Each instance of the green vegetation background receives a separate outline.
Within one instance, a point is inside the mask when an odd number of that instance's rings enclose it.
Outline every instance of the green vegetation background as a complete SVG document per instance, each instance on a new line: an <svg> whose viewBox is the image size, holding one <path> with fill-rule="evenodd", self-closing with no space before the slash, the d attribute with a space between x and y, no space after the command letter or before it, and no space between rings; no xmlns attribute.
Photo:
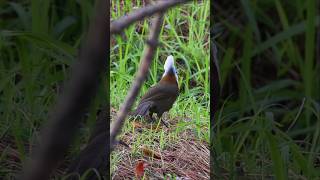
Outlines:
<svg viewBox="0 0 320 180"><path fill-rule="evenodd" d="M220 109L216 115L213 133L215 154L214 159L214 173L217 178L238 179L242 177L246 179L320 179L320 90L320 73L319 10L319 1L313 0L302 1L298 0L267 0L261 1L249 0L227 1L217 1L213 4L215 21L213 26L214 38L218 43L222 91L222 95L220 103Z"/></svg>
<svg viewBox="0 0 320 180"><path fill-rule="evenodd" d="M89 20L93 12L94 1L79 1L23 0L21 1L0 1L0 117L0 177L4 179L12 179L14 174L21 170L22 166L30 152L33 150L33 146L39 137L39 130L44 121L48 119L48 112L54 104L64 82L69 74L70 66L76 58L80 43L84 36L88 27ZM105 87L101 87L99 94L88 114L88 118L81 128L80 133L72 147L69 155L66 159L70 159L79 153L82 146L86 143L88 139L96 118L96 111L99 105L105 101ZM60 167L54 174L56 175L61 174ZM66 167L64 162L61 167Z"/></svg>
<svg viewBox="0 0 320 180"><path fill-rule="evenodd" d="M274 177L278 179L316 179L320 176L319 161L320 148L319 144L320 122L319 88L320 84L319 69L319 34L319 9L316 0L274 0L256 1L252 0L230 1L216 1L214 14L216 21L214 25L219 53L221 80L223 87L221 102L214 129L214 139L215 157L214 174L220 178L227 175L234 179L243 175L259 179ZM22 163L38 137L38 131L43 121L47 119L47 112L53 104L63 82L76 55L77 50L88 25L88 21L93 9L93 1L33 1L0 1L0 132L0 177L8 178L21 169ZM159 48L148 79L142 90L141 94L158 81L161 75L163 63L167 55L172 54L178 62L179 82L182 93L172 110L172 116L181 116L181 112L186 113L195 121L200 119L202 121L192 123L196 133L209 125L209 82L208 72L209 55L208 32L205 26L209 12L207 6L187 5L190 11L186 11L182 8L177 11L171 10L165 22L173 24L166 27L160 39L163 45ZM133 79L142 51L148 28L148 20L139 24L140 29L137 33L132 25L126 32L126 41L117 38L113 51L117 48L117 53L111 53L112 60L111 69L111 105L117 110ZM105 98L102 90L88 115L89 119L81 130L81 135L71 149L71 155L77 154L82 144L86 142L96 115L96 109ZM208 140L208 133L199 133L200 137ZM134 8L134 6L123 6L128 9L122 13ZM191 124L181 125L182 129ZM121 16L114 13L113 17Z"/></svg>

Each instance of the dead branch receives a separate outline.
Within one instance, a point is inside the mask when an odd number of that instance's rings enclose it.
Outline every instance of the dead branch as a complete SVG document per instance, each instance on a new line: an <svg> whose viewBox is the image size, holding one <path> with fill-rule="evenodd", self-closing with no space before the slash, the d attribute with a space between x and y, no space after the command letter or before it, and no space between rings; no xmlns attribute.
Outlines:
<svg viewBox="0 0 320 180"><path fill-rule="evenodd" d="M111 146L110 148L112 152L112 150L114 146L116 141L116 137L120 132L125 120L125 119L133 104L135 99L137 96L140 90L142 84L145 80L151 63L158 44L158 40L163 20L163 13L158 13L152 22L152 25L147 43L145 47L144 53L141 59L140 67L137 74L136 78L126 98L117 115L117 117L113 124L111 125L110 136L110 144Z"/></svg>
<svg viewBox="0 0 320 180"><path fill-rule="evenodd" d="M39 180L48 179L49 176L52 170L63 157L68 148L79 125L84 116L86 110L89 106L93 96L94 97L101 78L100 77L101 73L106 71L107 64L106 57L108 54L109 45L108 34L108 12L106 9L108 3L104 0L98 0L96 4L96 11L97 13L94 20L89 29L86 41L80 52L79 59L73 67L70 80L68 84L66 84L65 90L59 98L58 102L55 107L53 113L52 111L47 125L46 123L41 132L41 138L36 150L32 158L25 167L23 174L21 178L27 180Z"/></svg>
<svg viewBox="0 0 320 180"><path fill-rule="evenodd" d="M142 19L153 15L157 13L165 11L172 7L176 6L176 5L190 1L191 0L161 0L154 3L156 4L146 6L146 7L139 9L133 12L126 16L124 16L110 23L110 34L119 34L126 28L133 23Z"/></svg>

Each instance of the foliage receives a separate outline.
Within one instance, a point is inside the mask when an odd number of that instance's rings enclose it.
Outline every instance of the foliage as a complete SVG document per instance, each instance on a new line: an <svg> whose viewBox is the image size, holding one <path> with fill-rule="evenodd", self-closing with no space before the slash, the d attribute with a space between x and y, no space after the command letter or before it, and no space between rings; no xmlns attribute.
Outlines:
<svg viewBox="0 0 320 180"><path fill-rule="evenodd" d="M34 0L30 1L0 1L0 8L0 93L0 177L7 179L12 179L14 174L20 171L27 155L33 150L33 145L37 142L40 127L48 117L48 112L55 102L57 96L61 91L62 84L66 79L69 73L70 65L74 62L79 46L81 40L88 26L88 21L92 13L93 5L93 1L65 1ZM86 142L95 119L97 106L104 100L100 97L106 93L100 93L99 97L88 114L88 120L81 129L81 136L78 136L76 142L70 150L71 156L66 158L71 158L80 151L81 145ZM55 175L63 173L58 170Z"/></svg>
<svg viewBox="0 0 320 180"><path fill-rule="evenodd" d="M271 178L280 179L316 179L320 177L319 156L320 151L319 146L320 118L319 89L320 85L319 68L319 40L316 41L315 29L319 27L319 14L316 16L316 0L300 1L296 0L290 1L275 0L259 1L242 0L237 2L231 1L219 1L214 5L216 18L214 26L215 38L220 51L219 56L221 71L222 95L220 109L216 116L214 129L215 167L215 174L219 177L226 176L235 180L241 177L257 179Z"/></svg>
<svg viewBox="0 0 320 180"><path fill-rule="evenodd" d="M167 56L173 55L178 72L180 93L179 97L165 119L167 122L172 123L169 132L163 130L159 131L144 132L133 141L128 142L133 148L129 155L133 157L129 159L119 150L113 153L112 152L111 171L116 174L120 163L125 162L129 167L128 161L140 157L141 153L138 147L141 145L146 145L163 150L174 143L182 139L179 135L188 129L192 130L197 139L201 139L209 142L209 96L210 91L209 80L210 63L209 48L209 1L205 1L198 3L189 3L172 9L165 13L163 26L160 36L160 44L150 69L148 78L142 88L140 95L143 95L149 88L160 80L161 76L164 71L163 66ZM150 19L146 19L126 29L122 36L113 37L111 41L111 57L110 86L111 107L117 111L124 99L135 77L135 73L139 67L140 60L148 33L150 23ZM136 1L112 1L111 6L111 18L115 19L122 16L135 9L142 6L144 2ZM131 123L127 122L123 132L123 138L129 134L131 137L136 136ZM154 138L160 140L159 144L154 142ZM178 118L178 124L173 125L176 118ZM140 96L136 100L138 103Z"/></svg>

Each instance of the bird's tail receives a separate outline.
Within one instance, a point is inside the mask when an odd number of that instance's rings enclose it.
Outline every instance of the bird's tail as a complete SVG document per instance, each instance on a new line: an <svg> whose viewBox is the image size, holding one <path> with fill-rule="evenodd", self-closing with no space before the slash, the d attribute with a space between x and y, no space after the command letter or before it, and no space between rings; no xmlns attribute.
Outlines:
<svg viewBox="0 0 320 180"><path fill-rule="evenodd" d="M150 109L152 106L152 102L145 102L140 104L139 104L135 111L130 114L132 116L144 116L148 115L148 113Z"/></svg>

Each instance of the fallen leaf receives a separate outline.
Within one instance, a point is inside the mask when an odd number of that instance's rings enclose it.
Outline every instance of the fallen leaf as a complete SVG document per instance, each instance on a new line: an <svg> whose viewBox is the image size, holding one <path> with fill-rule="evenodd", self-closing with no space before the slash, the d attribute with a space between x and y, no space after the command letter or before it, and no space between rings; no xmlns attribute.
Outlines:
<svg viewBox="0 0 320 180"><path fill-rule="evenodd" d="M141 146L141 147L143 154L144 155L150 157L152 157L156 159L161 159L161 155L158 153L150 149L145 146Z"/></svg>
<svg viewBox="0 0 320 180"><path fill-rule="evenodd" d="M134 121L133 120L132 125L134 128L142 128L143 126L141 123Z"/></svg>
<svg viewBox="0 0 320 180"><path fill-rule="evenodd" d="M141 178L144 174L145 167L149 166L148 165L145 161L140 160L136 165L135 170L135 174L137 178Z"/></svg>

